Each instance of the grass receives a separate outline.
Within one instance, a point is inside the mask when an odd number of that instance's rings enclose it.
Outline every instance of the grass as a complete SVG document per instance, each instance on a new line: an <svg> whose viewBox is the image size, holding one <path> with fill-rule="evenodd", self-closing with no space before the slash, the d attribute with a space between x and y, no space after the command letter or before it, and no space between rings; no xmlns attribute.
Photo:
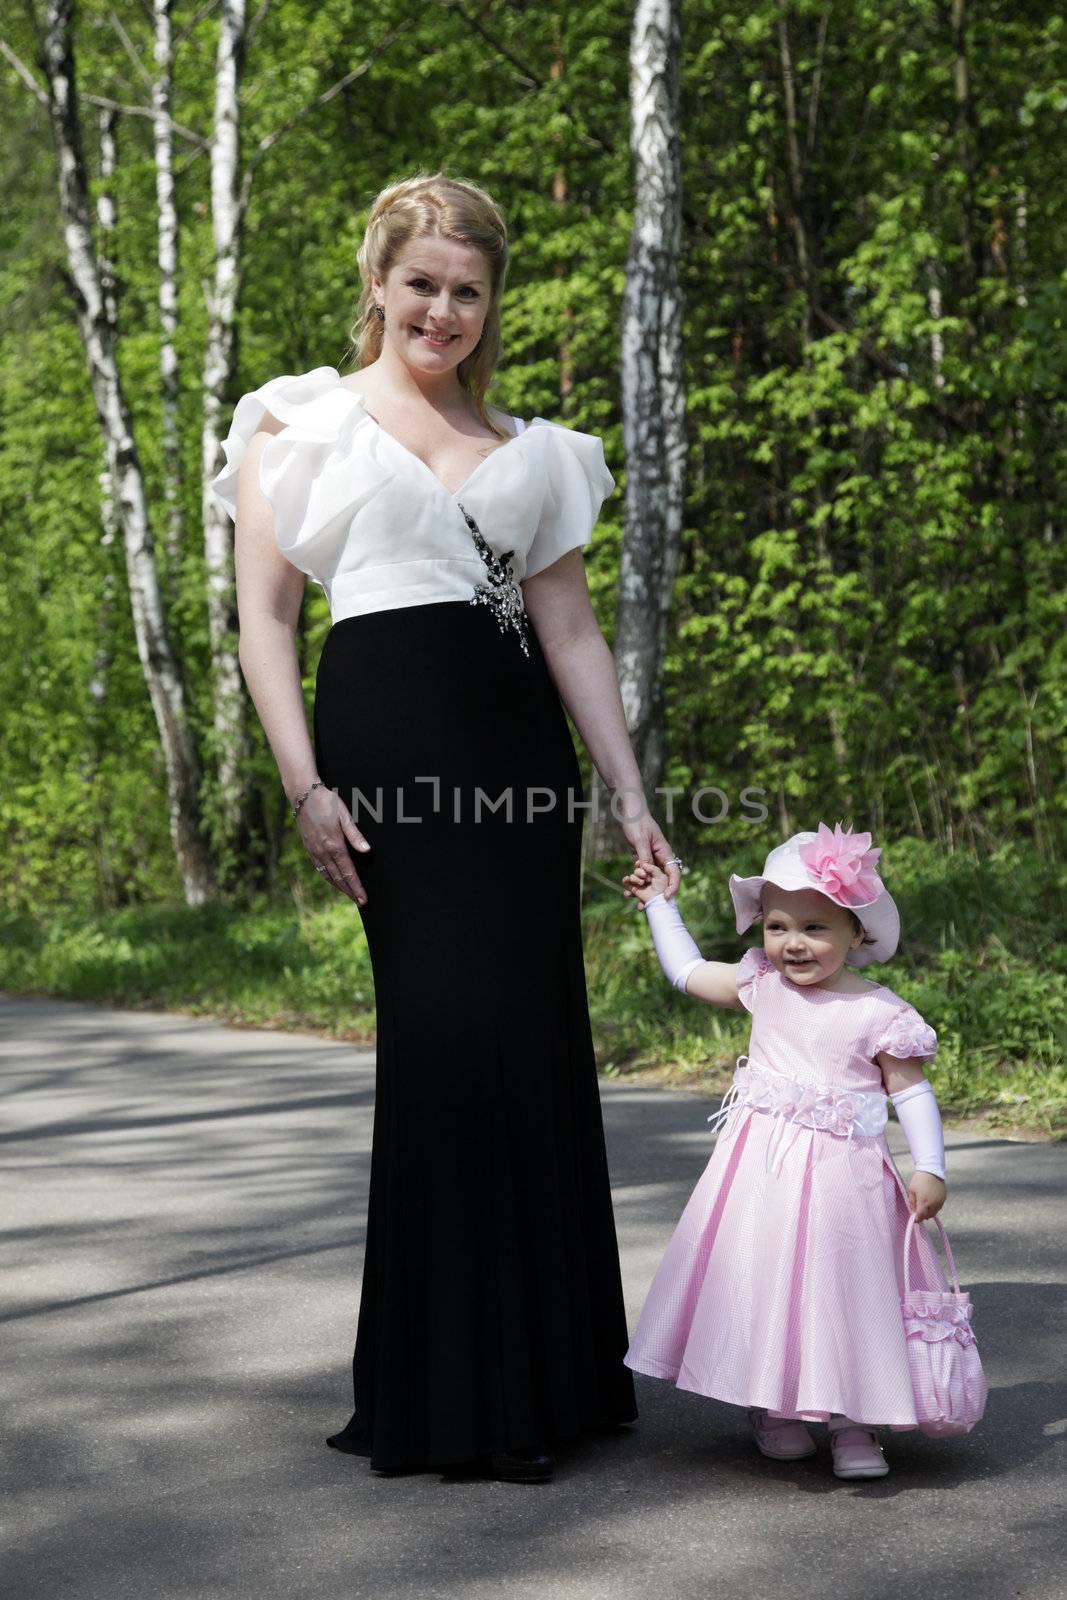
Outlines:
<svg viewBox="0 0 1067 1600"><path fill-rule="evenodd" d="M18 994L40 993L130 1008L169 1009L246 1025L322 1032L333 1037L373 1042L374 1032L373 980L367 946L355 907L337 897L310 911L254 898L194 908L177 905L132 908L99 914L52 912L44 919L0 914L0 988Z"/></svg>
<svg viewBox="0 0 1067 1600"><path fill-rule="evenodd" d="M928 1069L947 1119L1050 1138L1067 1137L1067 922L1064 873L1016 846L982 860L903 839L894 845L886 873L907 935L892 963L866 970L914 1004L939 1033L939 1057ZM182 905L134 907L92 915L58 908L38 917L0 911L0 989L19 994L41 993L111 1005L176 1010L244 1025L313 1031L366 1044L374 1039L374 980L356 907L327 891L290 902L243 898L192 910ZM617 887L625 862L586 874L584 920L590 1007L599 1068L605 1076L721 1094L748 1039L747 1015L704 1006L670 989L659 968L644 920ZM680 905L705 957L736 961L751 939L739 939L733 928L724 868L696 870L684 879ZM760 860L731 862L741 872L759 871Z"/></svg>

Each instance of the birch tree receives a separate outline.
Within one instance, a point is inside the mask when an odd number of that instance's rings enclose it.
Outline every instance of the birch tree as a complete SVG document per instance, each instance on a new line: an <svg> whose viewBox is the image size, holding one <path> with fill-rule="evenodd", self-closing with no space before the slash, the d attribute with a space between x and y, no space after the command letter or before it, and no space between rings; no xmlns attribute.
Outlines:
<svg viewBox="0 0 1067 1600"><path fill-rule="evenodd" d="M679 141L680 91L680 0L637 0L631 36L630 68L633 219L621 316L621 387L627 476L614 657L631 739L652 809L665 760L662 681L668 624L683 522L686 447L681 294L678 272L682 211ZM603 854L618 836L612 812L600 790L589 851ZM633 810L633 799L618 804L620 816Z"/></svg>
<svg viewBox="0 0 1067 1600"><path fill-rule="evenodd" d="M154 0L154 47L155 73L150 80L153 112L154 165L157 203L159 348L162 424L163 491L166 505L166 570L172 582L177 579L183 538L179 412L179 372L177 348L178 310L178 251L179 225L175 188L171 113L173 70L171 0Z"/></svg>
<svg viewBox="0 0 1067 1600"><path fill-rule="evenodd" d="M130 411L117 364L115 315L91 228L89 190L77 98L72 33L72 0L47 0L41 58L48 85L47 101L57 160L59 199L79 332L85 350L93 396L102 432L115 513L123 539L129 594L138 653L151 700L164 756L171 835L187 903L203 903L213 890L213 865L200 829L200 766L187 716L183 686L162 607L153 533Z"/></svg>
<svg viewBox="0 0 1067 1600"><path fill-rule="evenodd" d="M363 60L260 139L242 170L240 84L249 38L244 0L230 0L221 10L216 57L213 127L210 140L176 123L171 114L173 63L171 0L153 0L155 77L148 71L117 16L111 22L150 93L150 107L123 105L92 94L85 99L109 110L152 119L156 180L164 491L167 510L168 569L177 573L182 544L178 423L177 307L179 221L176 208L172 149L175 133L209 157L214 256L211 280L203 285L208 311L202 366L201 478L206 594L211 660L212 729L217 801L214 843L242 847L252 809L247 704L239 667L231 534L228 519L208 487L221 462L220 438L232 387L243 224L259 164L285 133L368 71L377 56L413 23L406 19L368 50ZM49 0L42 51L50 94L43 93L32 73L4 41L3 53L41 104L50 106L60 175L61 206L81 329L97 407L107 439L108 474L131 571L131 602L140 653L167 766L171 824L186 900L192 905L209 896L215 875L208 843L201 839L200 765L187 723L178 658L168 629L149 507L117 363L118 327L108 263L101 256L89 224L88 176L83 160L75 79L72 0ZM123 462L124 481L113 471L112 458Z"/></svg>
<svg viewBox="0 0 1067 1600"><path fill-rule="evenodd" d="M245 0L230 0L222 9L216 54L214 118L210 152L211 217L215 250L213 283L204 286L209 312L202 367L201 474L206 593L213 672L214 734L222 830L226 838L235 838L247 804L248 741L246 704L237 651L237 623L231 537L228 517L210 490L210 482L219 467L223 411L233 369L242 223L248 197L240 197L240 85L245 52Z"/></svg>
<svg viewBox="0 0 1067 1600"><path fill-rule="evenodd" d="M220 436L233 374L236 322L241 279L242 235L256 174L267 153L301 121L367 73L373 62L395 38L413 25L410 19L401 22L368 51L363 61L258 141L246 165L242 166L240 85L251 29L246 30L245 0L229 0L222 10L216 55L214 119L210 150L211 217L214 243L213 280L204 286L208 312L202 374L201 480L204 551L213 675L214 730L222 830L226 838L235 839L247 809L247 709L237 651L237 621L230 523L208 486L221 465ZM261 7L252 26L262 19L266 6Z"/></svg>

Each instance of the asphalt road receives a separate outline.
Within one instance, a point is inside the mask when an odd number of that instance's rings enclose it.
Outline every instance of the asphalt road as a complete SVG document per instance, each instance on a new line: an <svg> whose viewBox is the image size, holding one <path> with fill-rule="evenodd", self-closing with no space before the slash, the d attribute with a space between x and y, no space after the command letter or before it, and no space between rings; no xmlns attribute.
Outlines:
<svg viewBox="0 0 1067 1600"><path fill-rule="evenodd" d="M347 1416L373 1106L373 1056L310 1036L249 1031L178 1016L0 997L4 1263L0 1286L5 1424L3 1592L22 1599L71 1595L80 1600L316 1600L320 1596L390 1600L632 1600L715 1596L783 1600L948 1600L1067 1600L1064 1469L1067 1423L1064 1322L1067 1147L950 1135L950 1228L992 1391L985 1421L962 1441L891 1436L889 1478L863 1485L833 1479L824 1434L819 1457L786 1466L759 1457L737 1410L639 1377L640 1420L631 1428L567 1448L550 1485L522 1486L421 1474L385 1479L323 1444ZM603 1099L631 1328L675 1219L708 1156L707 1103L693 1095L605 1084Z"/></svg>

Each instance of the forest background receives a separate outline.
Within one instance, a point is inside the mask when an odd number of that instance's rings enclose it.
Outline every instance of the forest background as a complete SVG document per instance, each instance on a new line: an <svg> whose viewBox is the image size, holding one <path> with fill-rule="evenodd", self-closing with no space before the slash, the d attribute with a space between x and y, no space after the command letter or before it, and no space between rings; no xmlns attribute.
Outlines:
<svg viewBox="0 0 1067 1600"><path fill-rule="evenodd" d="M681 792L668 836L692 864L681 903L706 956L733 960L741 951L726 910L728 871L757 871L767 848L795 829L840 819L873 831L904 920L902 952L883 976L939 1029L938 1091L959 1113L1062 1134L1067 1091L1064 491L1067 481L1067 25L1036 0L884 0L732 6L691 0L682 7L679 128L687 452L684 527L664 664L665 784ZM207 135L218 88L219 5L174 7L173 122L194 134L176 149L178 497L164 463L155 151L150 117L112 114L113 164L102 177L101 102L146 106L152 67L152 7L123 0L76 12L77 91L94 200L107 199L121 370L165 581L164 602L202 777L201 808L214 892L190 906L176 867L159 735L140 660L61 224L56 161L39 60L44 7L3 8L0 243L0 986L373 1037L373 986L358 914L311 871L253 713L241 827L222 831L202 515L205 312L216 265ZM488 186L508 218L512 244L497 404L600 433L620 487L626 480L619 387L619 325L632 214L628 4L275 0L250 25L240 90L242 144L256 170L242 226L230 403L273 375L345 363L358 286L355 255L372 196L395 177L440 168ZM587 860L583 888L590 995L601 1068L721 1090L744 1039L736 1019L696 1010L666 987L614 861ZM612 640L624 524L621 492L610 498L586 560L594 604ZM299 640L309 698L329 618L321 589L308 586ZM687 798L704 785L721 789L729 807L719 822L697 818ZM738 799L745 787L765 790L766 822L748 822Z"/></svg>

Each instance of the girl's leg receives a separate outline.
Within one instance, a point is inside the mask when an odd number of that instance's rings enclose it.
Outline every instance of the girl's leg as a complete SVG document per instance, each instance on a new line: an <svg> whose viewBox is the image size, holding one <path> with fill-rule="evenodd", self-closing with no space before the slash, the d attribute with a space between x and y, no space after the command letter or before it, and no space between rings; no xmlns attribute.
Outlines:
<svg viewBox="0 0 1067 1600"><path fill-rule="evenodd" d="M869 1425L860 1424L843 1415L831 1415L828 1425L830 1433L834 1475L846 1479L865 1479L885 1476L890 1469L878 1441L876 1430Z"/></svg>

